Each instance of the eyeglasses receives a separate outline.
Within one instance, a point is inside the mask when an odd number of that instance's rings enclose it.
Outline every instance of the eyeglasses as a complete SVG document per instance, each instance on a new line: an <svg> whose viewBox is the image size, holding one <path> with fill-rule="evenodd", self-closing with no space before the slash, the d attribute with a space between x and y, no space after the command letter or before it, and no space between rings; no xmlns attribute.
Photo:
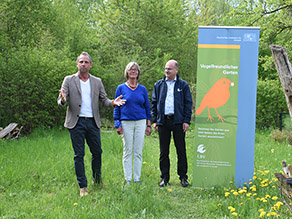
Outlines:
<svg viewBox="0 0 292 219"><path fill-rule="evenodd" d="M170 71L174 69L175 68L165 68L165 71Z"/></svg>
<svg viewBox="0 0 292 219"><path fill-rule="evenodd" d="M138 71L138 69L130 69L127 71Z"/></svg>

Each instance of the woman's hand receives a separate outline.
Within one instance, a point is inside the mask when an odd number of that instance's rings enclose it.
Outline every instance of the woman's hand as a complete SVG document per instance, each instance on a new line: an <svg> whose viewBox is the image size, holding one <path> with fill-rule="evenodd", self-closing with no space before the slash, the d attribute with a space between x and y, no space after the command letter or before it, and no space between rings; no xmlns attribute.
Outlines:
<svg viewBox="0 0 292 219"><path fill-rule="evenodd" d="M123 133L123 131L122 127L118 127L117 129L116 127L116 132L120 135L124 134Z"/></svg>

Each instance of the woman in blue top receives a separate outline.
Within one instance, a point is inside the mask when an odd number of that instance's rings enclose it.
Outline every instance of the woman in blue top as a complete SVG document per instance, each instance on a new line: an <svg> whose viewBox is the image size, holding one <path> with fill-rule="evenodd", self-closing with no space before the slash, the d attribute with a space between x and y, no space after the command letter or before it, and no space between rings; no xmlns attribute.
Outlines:
<svg viewBox="0 0 292 219"><path fill-rule="evenodd" d="M150 105L148 97L146 88L137 82L140 74L140 69L138 64L134 62L130 62L125 69L124 75L127 80L126 82L118 86L116 92L116 97L123 95L123 99L126 99L126 103L122 106L116 106L114 109L114 113L115 127L118 134L122 135L123 143L123 162L124 174L126 182L126 185L129 185L132 180L132 158L134 154L133 170L133 174L134 182L141 184L140 178L141 174L142 160L142 153L144 142L144 137L145 133L148 137L151 133L151 116Z"/></svg>

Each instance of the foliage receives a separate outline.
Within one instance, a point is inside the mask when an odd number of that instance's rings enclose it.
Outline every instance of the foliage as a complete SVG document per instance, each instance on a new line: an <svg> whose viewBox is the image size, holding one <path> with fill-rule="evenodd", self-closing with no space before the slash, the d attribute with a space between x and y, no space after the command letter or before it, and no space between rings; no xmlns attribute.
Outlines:
<svg viewBox="0 0 292 219"><path fill-rule="evenodd" d="M51 218L129 218L216 218L258 218L263 212L273 218L277 215L285 218L290 216L286 211L286 206L281 202L280 193L277 187L277 179L272 175L276 172L281 172L282 166L280 161L285 160L288 165L292 163L291 157L286 150L290 150L286 142L281 143L272 141L268 131L261 131L256 133L255 151L255 170L254 177L247 182L243 187L237 188L233 182L226 182L225 186L208 190L200 189L195 189L191 187L184 188L180 186L176 170L176 151L172 142L170 151L171 173L170 186L163 188L158 187L160 173L158 164L159 158L159 152L158 139L150 136L145 138L145 145L143 150L142 181L142 186L133 184L128 188L123 187L124 182L122 164L122 139L114 132L101 132L103 148L103 164L102 168L103 184L97 187L89 185L89 196L79 198L79 191L74 170L73 152L68 131L63 129L39 129L34 130L29 137L23 137L17 141L0 141L0 162L1 166L0 177L0 218L8 218L38 218L42 217ZM187 135L187 149L190 183L196 176L192 175L192 164L194 155L193 140L193 135ZM91 158L89 148L86 147L85 163L86 173L90 180L90 173Z"/></svg>
<svg viewBox="0 0 292 219"><path fill-rule="evenodd" d="M278 119L279 113L286 112L287 112L287 106L283 91L280 83L279 80L258 80L257 91L257 97L256 120L256 124L257 128L277 127L279 125L278 123Z"/></svg>
<svg viewBox="0 0 292 219"><path fill-rule="evenodd" d="M285 131L281 131L278 129L276 129L272 131L270 135L272 139L278 142L282 142L287 140L287 133Z"/></svg>
<svg viewBox="0 0 292 219"><path fill-rule="evenodd" d="M269 48L269 44L277 44L286 48L289 56L291 56L291 2L278 0L256 1L230 0L172 0L168 1L140 0L135 1L123 0L109 0L105 1L79 0L1 0L0 5L0 62L0 91L0 125L5 126L12 122L21 123L28 132L39 125L48 126L58 126L64 122L64 109L55 107L55 100L64 76L76 72L75 62L76 58L82 51L88 51L94 61L91 73L102 79L109 97L113 98L117 85L125 81L123 74L126 64L135 60L141 67L141 76L138 82L146 87L150 98L154 83L164 76L163 68L167 60L172 59L178 60L180 77L189 83L195 97L197 58L197 37L198 25L253 26L261 26L259 57L259 84L264 83L268 80L277 80L277 76ZM276 127L276 114L285 109L283 99L280 93L276 92L278 96L265 90L272 98L259 90L257 116L258 127ZM103 117L112 119L112 110L106 109L101 109ZM273 116L271 104L276 110ZM268 112L263 108L269 104ZM274 103L265 101L274 99Z"/></svg>
<svg viewBox="0 0 292 219"><path fill-rule="evenodd" d="M291 38L292 28L291 24L292 14L292 1L274 0L267 0L265 1L237 1L240 2L228 16L226 16L225 22L227 25L250 26L259 26L261 34L260 38L259 55L259 78L264 80L265 79L270 79L274 80L278 77L275 70L274 64L269 47L269 45L274 44L279 45L285 48L287 52L290 57L292 56L292 42Z"/></svg>

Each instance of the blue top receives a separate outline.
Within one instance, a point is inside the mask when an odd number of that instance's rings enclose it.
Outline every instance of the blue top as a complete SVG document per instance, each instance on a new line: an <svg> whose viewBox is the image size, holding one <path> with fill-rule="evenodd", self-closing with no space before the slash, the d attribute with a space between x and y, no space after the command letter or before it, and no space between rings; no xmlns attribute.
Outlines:
<svg viewBox="0 0 292 219"><path fill-rule="evenodd" d="M124 97L122 98L127 100L126 101L124 105L120 106L116 106L114 109L113 117L115 121L115 126L116 128L121 126L120 122L118 121L125 120L137 120L146 119L151 120L151 116L150 105L146 88L143 86L139 84L138 85L135 90L130 89L125 83L118 86L116 91L115 98L116 98L121 95Z"/></svg>

